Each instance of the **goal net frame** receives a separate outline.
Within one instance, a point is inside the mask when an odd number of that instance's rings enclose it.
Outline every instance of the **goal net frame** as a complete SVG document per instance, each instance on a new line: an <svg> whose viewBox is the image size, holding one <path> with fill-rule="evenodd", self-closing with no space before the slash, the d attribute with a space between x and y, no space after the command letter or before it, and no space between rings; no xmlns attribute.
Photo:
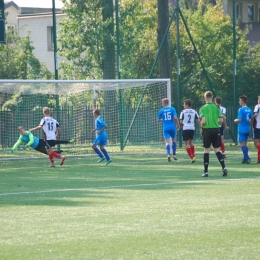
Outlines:
<svg viewBox="0 0 260 260"><path fill-rule="evenodd" d="M131 109L132 113L132 119L128 119L127 128L123 129L121 116L116 113L113 120L117 121L119 131L124 131L124 134L120 133L120 140L115 145L122 150L127 146L131 135L132 127L136 124L138 115L142 109L143 102L154 101L155 105L153 107L154 112L152 116L148 116L148 120L152 120L156 121L157 127L161 128L161 124L158 124L154 113L159 111L161 107L161 98L168 98L171 105L171 84L170 79L122 79L118 80L0 80L0 111L1 115L0 124L0 145L2 150L11 148L14 143L14 139L18 140L19 134L16 128L21 125L28 129L38 125L42 117L42 107L46 106L50 106L50 103L42 104L37 104L37 99L44 95L51 96L54 103L53 110L58 110L51 114L61 125L62 133L64 132L61 111L62 104L61 97L79 94L78 98L85 95L85 91L89 91L92 100L90 105L85 101L78 100L78 102L85 102L84 105L88 107L90 111L99 106L100 92L104 91L104 93L115 91L117 93L116 104L111 104L111 113L115 113L120 110L126 113L126 109L124 105L124 91L138 91L138 99L135 98L136 105ZM77 145L77 121L74 120L76 112L73 108L75 105L70 101L66 101L67 115L73 118L70 123L69 127L71 132L66 134L60 139L68 139L75 138L76 141L75 146ZM91 130L89 126L94 127L94 117L89 113L87 117L82 117L79 121L87 119L87 131ZM32 123L26 116L30 118L36 109L38 112L38 122ZM11 133L4 133L6 124L10 123L11 116L13 124L11 128L7 127ZM72 88L70 92L66 92L62 86L77 86L75 89ZM25 99L29 99L28 110L25 112L27 104L23 105ZM3 138L10 138L7 136L12 136L11 141L3 143ZM34 135L43 139L43 135L38 132L33 132ZM110 140L110 136L112 132L108 123L108 140ZM89 140L85 140L85 144L89 147L91 137ZM106 116L104 116L104 120L108 117L109 111L106 111ZM143 122L138 122L140 129ZM152 93L154 87L156 93ZM151 128L155 125L151 122ZM105 94L102 98L105 100ZM111 99L112 103L116 101ZM143 120L147 120L147 116ZM35 95L35 100L32 99ZM143 140L144 144L147 141ZM94 136L91 138L94 140ZM103 101L109 103L108 101Z"/></svg>

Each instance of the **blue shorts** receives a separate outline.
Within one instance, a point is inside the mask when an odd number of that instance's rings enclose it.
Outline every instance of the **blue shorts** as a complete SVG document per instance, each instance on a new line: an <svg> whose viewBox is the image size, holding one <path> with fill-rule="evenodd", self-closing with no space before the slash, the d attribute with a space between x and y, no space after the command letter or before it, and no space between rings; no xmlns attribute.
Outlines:
<svg viewBox="0 0 260 260"><path fill-rule="evenodd" d="M97 136L95 140L93 141L93 145L98 146L105 146L107 144L107 140L106 136Z"/></svg>
<svg viewBox="0 0 260 260"><path fill-rule="evenodd" d="M165 130L163 131L164 139L175 138L176 138L176 133L175 129L173 130Z"/></svg>
<svg viewBox="0 0 260 260"><path fill-rule="evenodd" d="M238 133L238 139L237 137L238 141L239 142L246 142L247 141L249 137L249 133Z"/></svg>

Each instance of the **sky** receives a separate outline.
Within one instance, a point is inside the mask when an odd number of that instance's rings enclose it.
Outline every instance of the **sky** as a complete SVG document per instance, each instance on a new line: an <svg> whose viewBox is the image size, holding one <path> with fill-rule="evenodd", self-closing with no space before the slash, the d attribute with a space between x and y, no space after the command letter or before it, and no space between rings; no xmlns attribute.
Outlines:
<svg viewBox="0 0 260 260"><path fill-rule="evenodd" d="M22 7L31 7L48 8L52 8L52 0L4 0L5 3L13 1L14 2L19 6ZM61 0L55 0L55 7L58 8L62 8L63 4L62 4Z"/></svg>

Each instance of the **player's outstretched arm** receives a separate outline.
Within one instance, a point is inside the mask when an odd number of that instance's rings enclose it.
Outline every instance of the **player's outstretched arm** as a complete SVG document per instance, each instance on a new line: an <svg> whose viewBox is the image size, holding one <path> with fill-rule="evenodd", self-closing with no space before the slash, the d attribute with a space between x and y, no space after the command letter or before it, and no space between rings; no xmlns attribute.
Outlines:
<svg viewBox="0 0 260 260"><path fill-rule="evenodd" d="M33 131L42 129L42 126L40 125L36 127L29 130L31 133Z"/></svg>
<svg viewBox="0 0 260 260"><path fill-rule="evenodd" d="M16 148L20 148L19 147L22 142L22 140L18 139L18 140L14 145L11 150L13 152L18 149Z"/></svg>

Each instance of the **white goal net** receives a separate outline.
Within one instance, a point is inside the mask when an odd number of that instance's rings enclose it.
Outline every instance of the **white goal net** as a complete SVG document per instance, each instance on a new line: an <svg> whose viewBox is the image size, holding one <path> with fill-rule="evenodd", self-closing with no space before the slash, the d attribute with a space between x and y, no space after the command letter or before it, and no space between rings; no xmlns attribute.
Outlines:
<svg viewBox="0 0 260 260"><path fill-rule="evenodd" d="M70 148L75 151L83 153L89 149L95 137L91 131L94 127L94 119L92 113L94 108L100 109L101 114L107 124L108 144L121 150L128 146L161 144L163 140L162 133L162 126L156 119L158 111L161 109L161 100L166 97L171 100L170 79L148 79L144 80L101 80L83 81L75 80L71 81L67 80L46 81L40 80L27 81L7 80L0 80L0 147L4 150L10 149L20 136L16 128L23 125L26 130L39 125L40 121L43 116L42 112L42 108L48 106L51 110L51 116L55 118L61 125L61 132L60 139L75 139L75 144ZM39 138L43 138L43 134L40 130L32 133Z"/></svg>

